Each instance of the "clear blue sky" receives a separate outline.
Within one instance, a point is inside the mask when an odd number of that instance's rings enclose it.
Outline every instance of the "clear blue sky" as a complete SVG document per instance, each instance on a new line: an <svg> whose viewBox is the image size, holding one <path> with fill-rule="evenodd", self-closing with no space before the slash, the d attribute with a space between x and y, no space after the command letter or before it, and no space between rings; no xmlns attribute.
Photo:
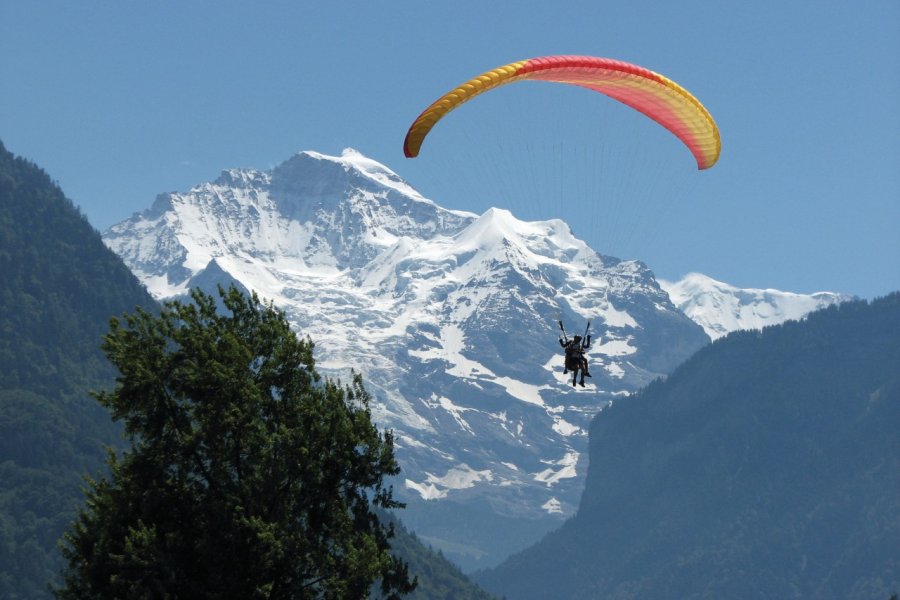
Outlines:
<svg viewBox="0 0 900 600"><path fill-rule="evenodd" d="M231 167L270 168L302 149L334 154L350 146L389 166L440 205L479 212L496 204L525 219L561 216L599 252L644 260L660 277L674 279L694 270L741 287L770 287L799 292L830 290L872 297L900 289L900 3L895 0L822 0L815 2L699 0L456 2L160 1L156 2L0 0L0 137L10 151L33 160L50 173L100 231L148 206L159 192L187 189ZM628 60L668 76L696 94L712 113L722 132L723 152L718 166L699 173L689 153L671 135L619 104L586 91L532 82L509 86L465 105L438 125L415 160L404 159L401 142L412 119L439 95L472 76L509 62L549 54L584 54Z"/></svg>

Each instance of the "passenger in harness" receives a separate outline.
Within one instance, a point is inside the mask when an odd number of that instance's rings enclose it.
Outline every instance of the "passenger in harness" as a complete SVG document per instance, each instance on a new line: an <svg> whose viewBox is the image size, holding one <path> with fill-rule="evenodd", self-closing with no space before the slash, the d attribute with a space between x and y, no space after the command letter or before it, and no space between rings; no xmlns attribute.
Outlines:
<svg viewBox="0 0 900 600"><path fill-rule="evenodd" d="M560 344L565 350L564 375L572 370L573 374L572 386L579 385L584 386L584 377L591 377L588 367L588 362L584 352L591 346L591 336L586 333L585 337L577 335L570 340L565 336L565 332L560 321L560 328L563 332L562 337L558 340ZM580 381L578 377L579 370L581 373Z"/></svg>

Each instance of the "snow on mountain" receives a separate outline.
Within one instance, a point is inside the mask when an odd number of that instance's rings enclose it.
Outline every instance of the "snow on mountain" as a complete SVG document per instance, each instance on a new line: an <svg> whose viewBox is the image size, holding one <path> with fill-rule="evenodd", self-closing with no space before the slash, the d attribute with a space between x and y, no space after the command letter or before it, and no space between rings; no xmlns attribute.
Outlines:
<svg viewBox="0 0 900 600"><path fill-rule="evenodd" d="M268 172L235 168L186 192L161 194L151 208L110 228L103 237L158 299L177 297L198 286L211 291L218 284L236 283L279 305L298 332L315 340L317 366L327 375L346 378L351 367L361 372L376 401L372 413L380 426L393 429L403 474L394 488L409 505L402 517L421 535L468 567L492 564L531 542L574 512L582 488L589 420L611 401L668 372L709 340L702 330L674 306L643 263L601 256L575 237L563 221L522 222L506 210L493 208L480 215L446 209L423 197L388 168L350 149L337 157L302 151ZM590 354L592 377L587 388L573 389L563 371L557 324L558 319L580 333L589 319L595 342Z"/></svg>
<svg viewBox="0 0 900 600"><path fill-rule="evenodd" d="M659 284L669 295L673 303L692 319L703 327L704 331L714 340L736 330L757 329L791 320L801 319L810 312L852 299L852 296L828 292L823 292L807 295L768 289L741 289L715 280L699 273L691 273L675 283L659 279Z"/></svg>

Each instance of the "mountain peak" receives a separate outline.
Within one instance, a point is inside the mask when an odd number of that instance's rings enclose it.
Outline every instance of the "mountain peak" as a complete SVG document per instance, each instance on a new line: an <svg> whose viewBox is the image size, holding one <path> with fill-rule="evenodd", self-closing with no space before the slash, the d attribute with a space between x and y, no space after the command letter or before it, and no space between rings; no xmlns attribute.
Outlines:
<svg viewBox="0 0 900 600"><path fill-rule="evenodd" d="M346 378L350 365L362 373L373 396L372 412L379 425L394 429L403 475L401 496L410 504L404 518L415 526L414 501L448 502L465 512L475 506L501 508L505 518L538 519L546 528L571 514L580 492L588 419L611 400L665 374L708 340L700 328L672 305L643 266L600 257L560 220L525 222L499 207L479 215L446 209L420 195L389 168L349 148L337 157L309 151L297 153L270 171L228 170L213 184L203 184L158 203L159 213L137 215L107 231L104 238L158 298L180 295L193 286L209 287L234 281L281 307L297 330L315 339L317 365L325 375ZM576 394L562 368L556 321L581 329L589 320L595 337L590 393ZM512 551L510 537L495 529L476 544L486 552ZM469 543L455 530L430 533L455 544Z"/></svg>
<svg viewBox="0 0 900 600"><path fill-rule="evenodd" d="M480 216L475 219L458 238L457 242L458 246L470 246L484 249L495 246L500 241L519 237L515 227L519 223L508 210L495 208L490 208Z"/></svg>
<svg viewBox="0 0 900 600"><path fill-rule="evenodd" d="M268 175L258 170L234 168L223 170L220 175L213 183L218 186L245 188L261 184L267 179Z"/></svg>
<svg viewBox="0 0 900 600"><path fill-rule="evenodd" d="M420 194L392 170L381 163L368 157L358 150L349 147L343 149L340 156L333 156L309 150L300 152L286 162L282 166L295 162L314 169L322 169L323 165L310 166L309 159L322 163L329 163L340 169L350 177L361 177L382 187L391 189L414 198L419 201L430 202Z"/></svg>
<svg viewBox="0 0 900 600"><path fill-rule="evenodd" d="M673 303L704 328L707 334L714 340L736 330L757 329L791 320L796 320L815 310L852 299L849 295L830 292L818 292L814 294L802 294L771 289L739 288L699 273L690 273L677 282L659 280L660 285L669 295Z"/></svg>

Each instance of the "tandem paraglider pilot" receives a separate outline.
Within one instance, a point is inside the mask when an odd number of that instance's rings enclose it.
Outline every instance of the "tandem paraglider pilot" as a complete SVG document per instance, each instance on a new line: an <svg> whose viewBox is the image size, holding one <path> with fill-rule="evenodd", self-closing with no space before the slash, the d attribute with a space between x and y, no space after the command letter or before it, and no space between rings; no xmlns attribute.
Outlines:
<svg viewBox="0 0 900 600"><path fill-rule="evenodd" d="M590 334L583 338L576 334L570 341L562 337L559 341L560 345L565 349L565 360L563 373L566 374L571 370L573 374L572 386L576 386L576 382L584 388L584 377L591 377L588 367L588 362L584 352L590 347L591 339ZM580 382L578 379L579 370L581 373Z"/></svg>

